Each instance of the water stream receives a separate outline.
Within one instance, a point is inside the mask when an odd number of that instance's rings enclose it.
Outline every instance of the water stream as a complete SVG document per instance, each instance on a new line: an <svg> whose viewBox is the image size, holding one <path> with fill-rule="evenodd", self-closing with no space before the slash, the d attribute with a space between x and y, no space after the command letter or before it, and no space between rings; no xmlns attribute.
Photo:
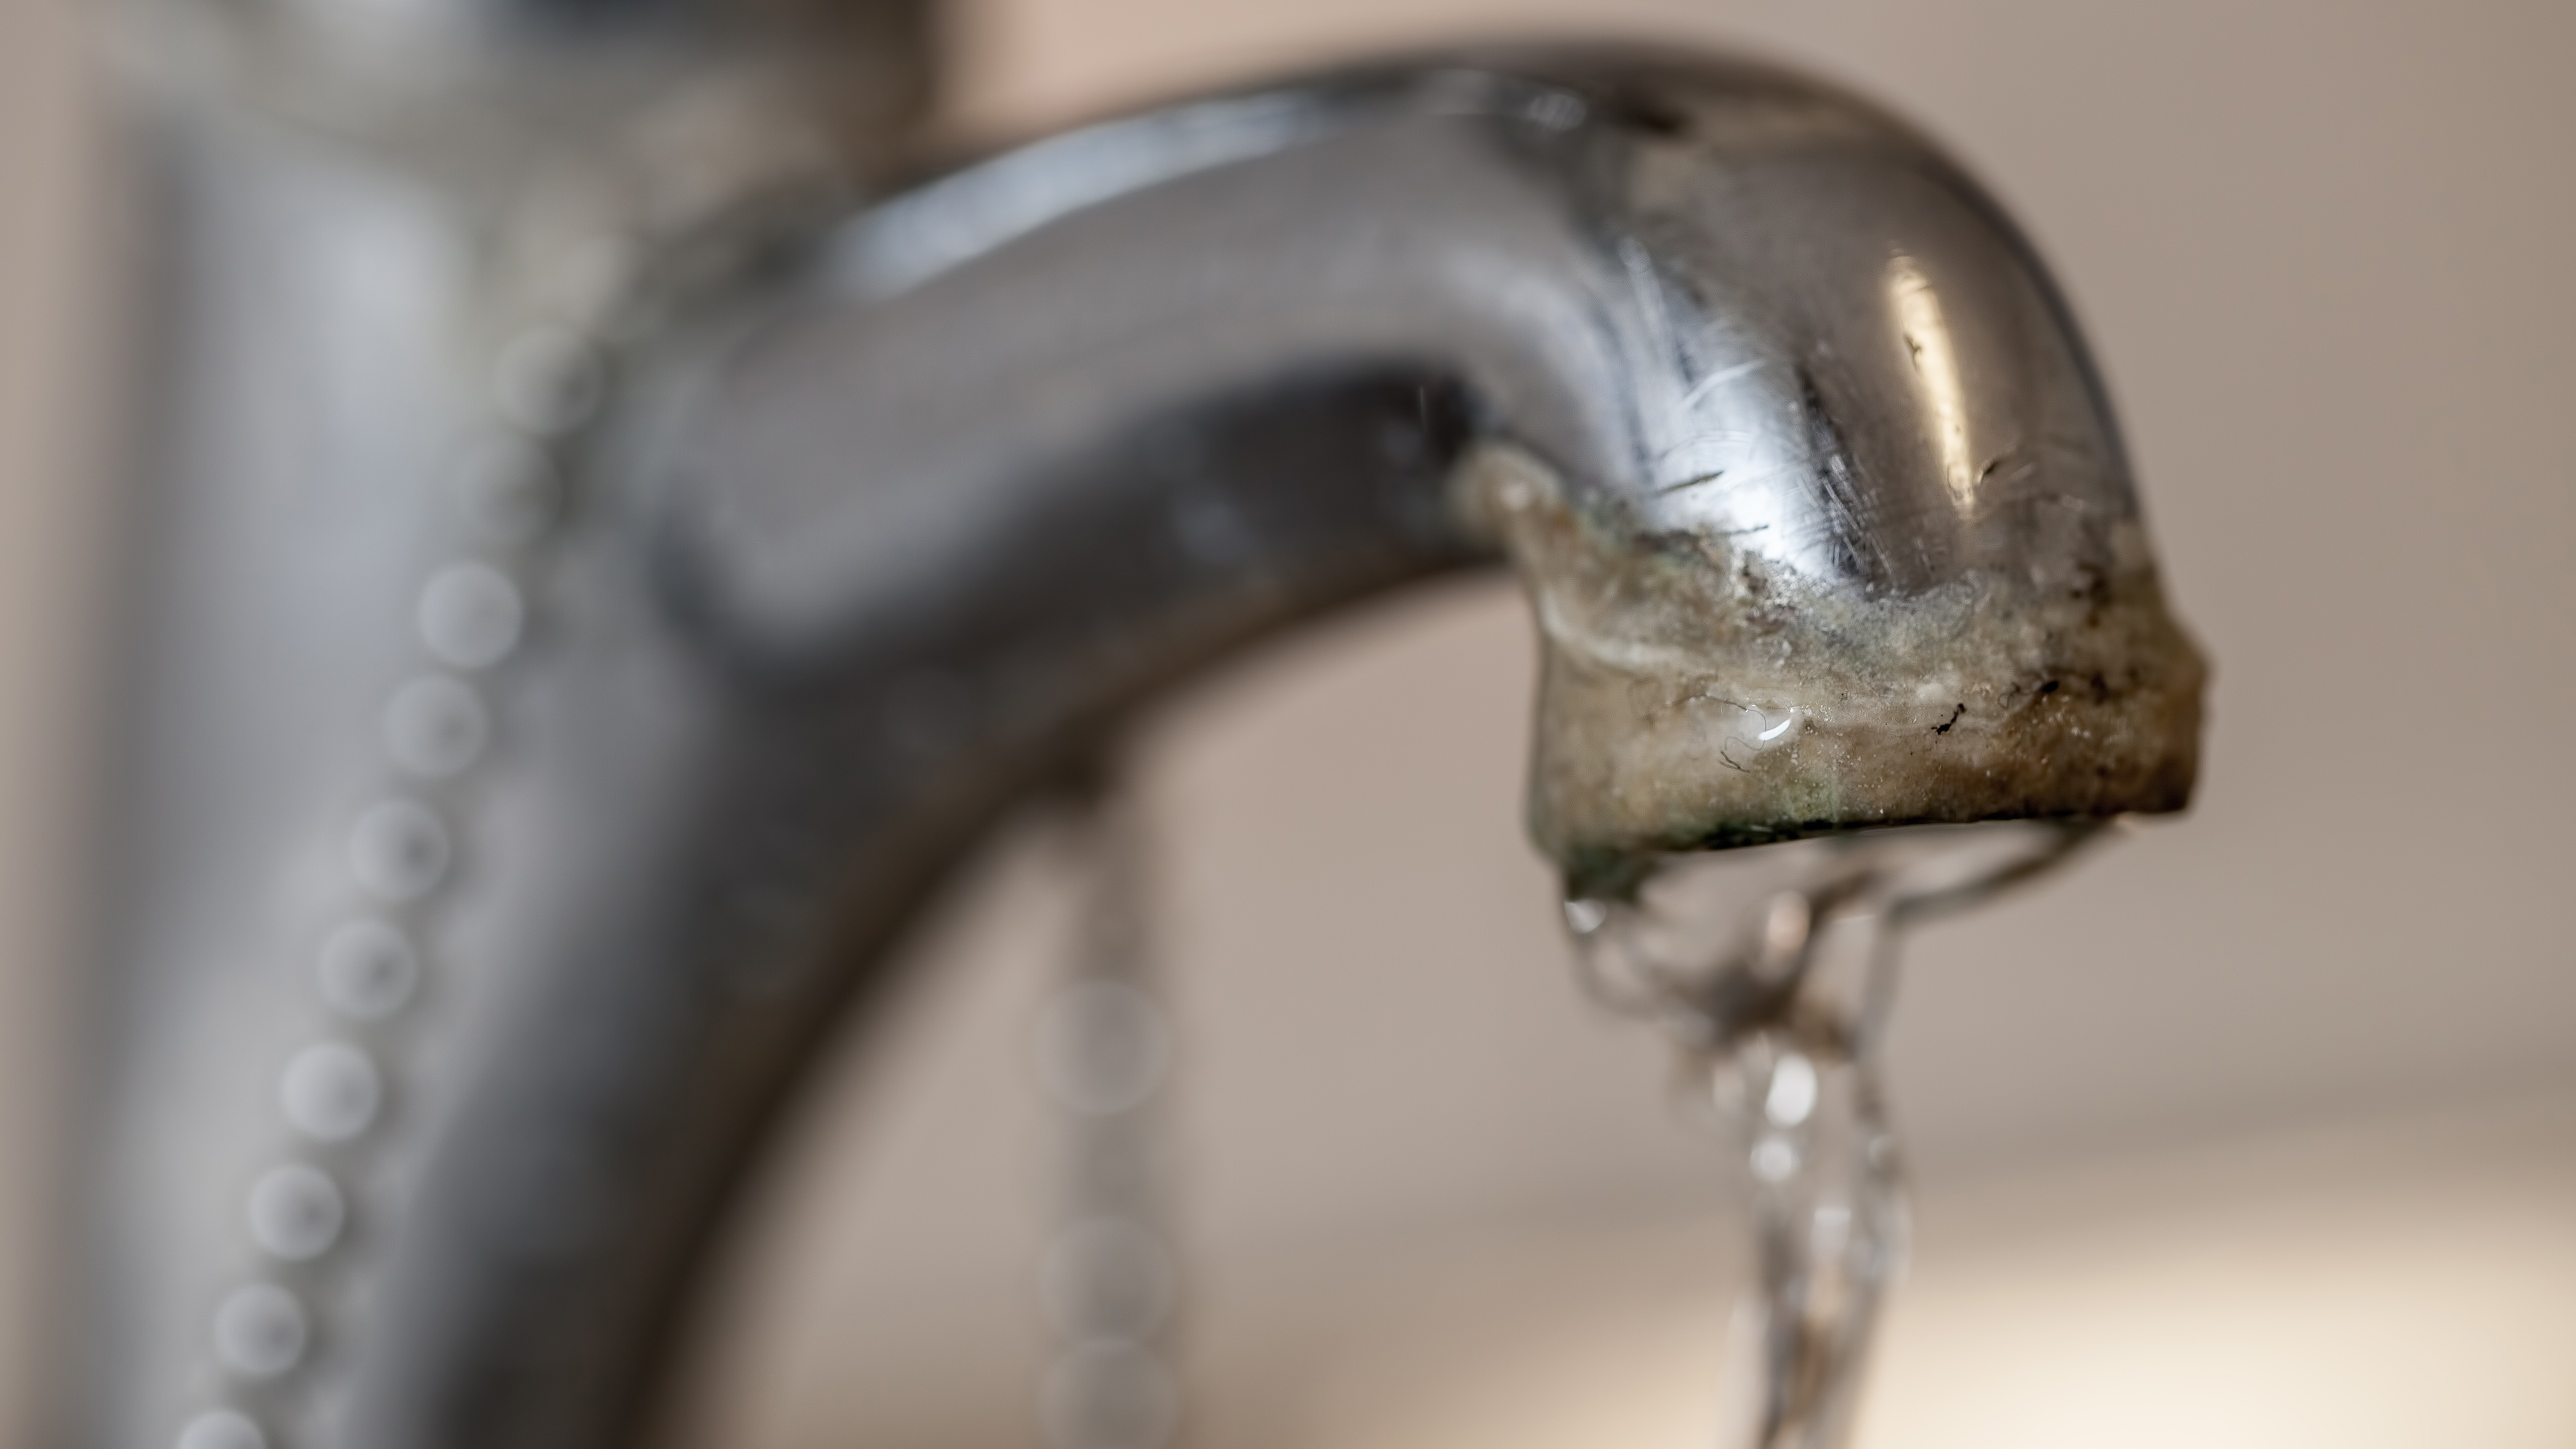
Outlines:
<svg viewBox="0 0 2576 1449"><path fill-rule="evenodd" d="M1913 925L1978 904L2057 865L2102 830L2088 822L1931 827L1786 844L1741 854L1667 857L1629 899L1570 899L1564 908L1586 989L1612 1009L1656 1023L1677 1045L1688 1106L1742 1154L1751 1186L1756 1275L1738 1312L1724 1376L1722 1449L1838 1449L1849 1441L1879 1302L1907 1258L1908 1221L1900 1152L1887 1110L1881 1063L1902 940Z"/></svg>
<svg viewBox="0 0 2576 1449"><path fill-rule="evenodd" d="M1722 1377L1720 1449L1839 1449L1850 1441L1878 1305L1907 1257L1908 1224L1901 1156L1888 1111L1881 1066L1902 941L1913 926L1981 903L2054 867L2104 832L2099 822L2014 822L1867 832L1742 851L1660 857L1626 898L1569 899L1563 907L1584 986L1612 1010L1653 1023L1676 1045L1685 1108L1739 1153L1748 1176L1756 1271L1738 1311ZM1040 1400L1045 1441L1053 1449L1167 1449L1184 1437L1174 1328L1180 1287L1165 1199L1162 1143L1173 1035L1146 937L1148 856L1135 800L1106 790L1078 820L1091 876L1083 938L1039 1025L1036 1064L1063 1121L1069 1189L1039 1276L1054 1352Z"/></svg>

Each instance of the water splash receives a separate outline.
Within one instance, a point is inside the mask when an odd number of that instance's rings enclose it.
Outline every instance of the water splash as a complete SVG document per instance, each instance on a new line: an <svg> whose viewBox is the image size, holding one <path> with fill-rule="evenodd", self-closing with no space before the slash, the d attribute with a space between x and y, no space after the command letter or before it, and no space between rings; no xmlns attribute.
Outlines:
<svg viewBox="0 0 2576 1449"><path fill-rule="evenodd" d="M1722 1449L1838 1449L1849 1440L1879 1302L1907 1258L1908 1220L1899 1149L1887 1110L1880 1064L1903 935L1915 924L1976 905L2053 867L2102 832L2098 822L2027 822L1893 831L1777 846L1745 856L1668 857L1629 899L1569 899L1564 907L1586 989L1616 1011L1658 1023L1678 1046L1691 1104L1743 1152L1751 1184L1757 1275L1735 1318Z"/></svg>

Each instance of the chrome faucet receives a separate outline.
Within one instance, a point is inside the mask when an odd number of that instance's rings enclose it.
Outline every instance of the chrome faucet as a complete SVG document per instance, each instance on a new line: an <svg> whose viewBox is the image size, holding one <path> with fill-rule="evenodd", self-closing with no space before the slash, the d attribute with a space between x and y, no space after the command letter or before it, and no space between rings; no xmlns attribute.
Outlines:
<svg viewBox="0 0 2576 1449"><path fill-rule="evenodd" d="M889 948L945 873L1016 801L1087 777L1137 712L1194 671L1277 632L1436 574L1511 561L1528 582L1546 654L1531 823L1577 895L1617 897L1654 854L1891 824L2179 809L2193 777L2202 666L2164 610L2112 418L2062 301L2008 220L1928 142L1870 107L1804 80L1725 61L1634 52L1459 52L1178 103L945 165L930 131L933 29L916 3L713 10L602 0L469 8L443 0L149 0L120 16L151 262L113 876L104 896L95 1151L67 1441L107 1449L587 1449L635 1440L700 1256L763 1133L826 1038L871 1010Z"/></svg>

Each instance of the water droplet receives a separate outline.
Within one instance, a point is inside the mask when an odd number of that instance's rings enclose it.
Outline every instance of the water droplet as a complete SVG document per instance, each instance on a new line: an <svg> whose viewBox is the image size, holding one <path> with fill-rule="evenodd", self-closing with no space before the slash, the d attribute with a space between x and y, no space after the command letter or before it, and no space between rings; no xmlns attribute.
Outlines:
<svg viewBox="0 0 2576 1449"><path fill-rule="evenodd" d="M1588 936L1599 930L1608 918L1609 908L1602 902L1588 899L1568 899L1563 902L1563 911L1568 929L1578 936Z"/></svg>
<svg viewBox="0 0 2576 1449"><path fill-rule="evenodd" d="M184 1426L173 1449L268 1449L266 1436L252 1420L232 1410L214 1410L197 1416Z"/></svg>
<svg viewBox="0 0 2576 1449"><path fill-rule="evenodd" d="M489 716L478 694L463 682L441 675L427 675L409 681L396 692L386 709L384 731L388 752L400 767L428 779L451 776L471 765L485 747L489 732Z"/></svg>
<svg viewBox="0 0 2576 1449"><path fill-rule="evenodd" d="M524 606L516 586L497 570L478 562L460 562L439 570L423 590L417 610L417 623L423 643L440 662L462 670L478 670L500 662L518 646L524 624Z"/></svg>
<svg viewBox="0 0 2576 1449"><path fill-rule="evenodd" d="M346 1207L341 1192L329 1176L306 1164L290 1164L271 1169L255 1183L248 1201L248 1219L253 1239L267 1252L285 1261L302 1262L321 1256L336 1243L346 1221Z"/></svg>
<svg viewBox="0 0 2576 1449"><path fill-rule="evenodd" d="M1745 751L1756 755L1780 748L1796 739L1804 717L1802 712L1793 706L1774 706L1754 707L1735 705L1730 701L1711 701L1723 708L1732 708L1735 712L1727 726L1728 747L1738 759L1745 758Z"/></svg>
<svg viewBox="0 0 2576 1449"><path fill-rule="evenodd" d="M339 1012L359 1021L376 1021L390 1016L407 1004L416 985L419 969L417 952L408 939L393 927L371 919L362 919L342 925L326 939L320 953L317 972L323 997Z"/></svg>
<svg viewBox="0 0 2576 1449"><path fill-rule="evenodd" d="M394 902L413 900L430 892L444 879L451 853L445 828L431 811L415 802L397 799L378 803L362 815L352 833L349 850L351 871L360 886L377 897Z"/></svg>
<svg viewBox="0 0 2576 1449"><path fill-rule="evenodd" d="M1807 1057L1794 1051L1782 1055L1773 1068L1770 1086L1764 1105L1765 1116L1775 1127L1793 1127L1807 1120L1817 1104L1820 1087L1817 1071Z"/></svg>
<svg viewBox="0 0 2576 1449"><path fill-rule="evenodd" d="M232 1370L254 1377L272 1377L292 1369L304 1356L309 1337L307 1318L300 1302L285 1289L269 1284L255 1284L235 1290L221 1303L215 1319L214 1340L218 1355Z"/></svg>
<svg viewBox="0 0 2576 1449"><path fill-rule="evenodd" d="M374 1062L362 1051L343 1043L321 1043L302 1050L289 1064L281 1082L280 1099L287 1119L296 1129L321 1142L343 1142L364 1132L373 1122L382 1103L382 1082Z"/></svg>

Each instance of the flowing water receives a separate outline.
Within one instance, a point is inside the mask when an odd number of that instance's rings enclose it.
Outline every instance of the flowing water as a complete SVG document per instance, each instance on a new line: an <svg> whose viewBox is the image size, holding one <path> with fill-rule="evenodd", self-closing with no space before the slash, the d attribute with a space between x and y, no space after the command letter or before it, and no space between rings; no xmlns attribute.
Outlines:
<svg viewBox="0 0 2576 1449"><path fill-rule="evenodd" d="M1907 1215L1900 1159L1880 1069L1901 944L1910 927L1977 904L2056 865L2103 832L2099 823L2017 822L1895 830L1656 860L1627 898L1569 899L1564 908L1585 987L1613 1010L1657 1024L1676 1046L1687 1108L1741 1154L1750 1186L1757 1272L1738 1311L1723 1377L1721 1449L1838 1449L1849 1440L1879 1301L1907 1257ZM1052 1449L1170 1449L1183 1435L1174 1335L1180 1286L1166 1213L1161 1142L1173 1037L1146 937L1148 875L1136 802L1108 791L1079 822L1092 879L1083 939L1039 1026L1036 1064L1063 1121L1068 1172L1065 1202L1042 1266L1040 1296L1056 1350L1040 1398L1044 1438Z"/></svg>
<svg viewBox="0 0 2576 1449"><path fill-rule="evenodd" d="M1737 1316L1724 1379L1722 1449L1837 1449L1849 1440L1879 1301L1906 1259L1908 1227L1900 1154L1887 1111L1881 1063L1902 937L1914 924L1974 905L2059 863L2101 830L2094 824L2019 823L1890 831L1781 845L1736 855L1667 857L1629 899L1569 899L1564 909L1586 988L1616 1011L1658 1023L1677 1045L1690 1105L1744 1155L1752 1196L1757 1273Z"/></svg>

